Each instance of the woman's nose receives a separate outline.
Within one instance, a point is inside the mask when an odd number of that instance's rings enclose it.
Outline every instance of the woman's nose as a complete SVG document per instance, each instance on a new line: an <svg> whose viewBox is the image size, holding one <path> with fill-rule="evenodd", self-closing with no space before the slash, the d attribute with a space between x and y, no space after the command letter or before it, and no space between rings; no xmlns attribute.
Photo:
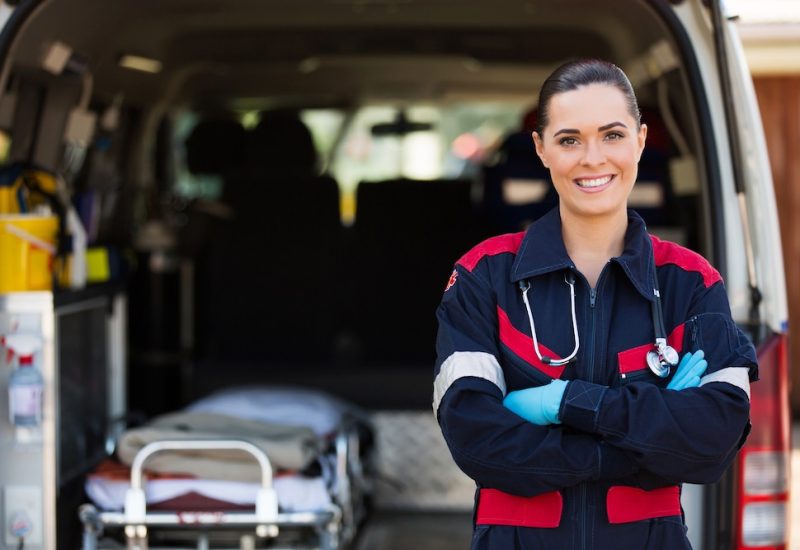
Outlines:
<svg viewBox="0 0 800 550"><path fill-rule="evenodd" d="M601 144L590 139L587 143L582 160L582 164L591 166L592 165L597 165L602 164L607 160Z"/></svg>

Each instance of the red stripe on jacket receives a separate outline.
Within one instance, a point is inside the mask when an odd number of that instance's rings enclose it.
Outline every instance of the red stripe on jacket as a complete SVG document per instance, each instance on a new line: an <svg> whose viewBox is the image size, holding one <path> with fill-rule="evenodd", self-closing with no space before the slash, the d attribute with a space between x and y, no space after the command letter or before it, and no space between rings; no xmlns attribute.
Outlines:
<svg viewBox="0 0 800 550"><path fill-rule="evenodd" d="M646 357L648 352L654 349L654 343L652 342L623 351L617 353L618 361L618 366L620 374L625 374L648 368ZM682 352L685 324L679 324L668 337L668 344L674 348L676 352Z"/></svg>
<svg viewBox="0 0 800 550"><path fill-rule="evenodd" d="M524 232L520 232L501 235L487 239L473 248L459 259L456 263L464 267L467 271L472 272L482 258L488 256L492 256L504 253L511 253L516 254L520 247L524 236Z"/></svg>
<svg viewBox="0 0 800 550"><path fill-rule="evenodd" d="M520 331L513 326L506 312L498 305L497 310L499 329L499 338L501 342L522 359L551 378L559 378L566 367L566 365L558 367L548 365L541 361L536 354L533 347L533 339ZM539 342L540 353L544 356L550 357L554 359L560 359L560 357Z"/></svg>
<svg viewBox="0 0 800 550"><path fill-rule="evenodd" d="M480 488L476 514L476 525L498 525L543 528L555 528L559 526L563 510L563 497L558 490L530 497L524 497L513 495L491 488ZM680 489L677 485L647 491L637 487L627 486L612 486L607 492L606 507L609 524L619 524L640 521L648 519L681 515Z"/></svg>
<svg viewBox="0 0 800 550"><path fill-rule="evenodd" d="M669 241L664 241L650 234L650 237L653 245L655 262L657 267L667 264L671 264L676 265L686 271L698 272L703 277L704 285L707 288L722 280L720 273L703 257L695 252Z"/></svg>

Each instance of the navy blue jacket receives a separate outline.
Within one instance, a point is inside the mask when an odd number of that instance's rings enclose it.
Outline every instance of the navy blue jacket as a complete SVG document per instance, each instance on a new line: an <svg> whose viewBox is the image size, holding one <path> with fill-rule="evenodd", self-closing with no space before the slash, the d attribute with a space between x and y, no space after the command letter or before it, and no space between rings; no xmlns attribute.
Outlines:
<svg viewBox="0 0 800 550"><path fill-rule="evenodd" d="M726 292L719 273L700 255L648 234L641 218L630 210L623 254L608 261L593 290L571 261L562 242L560 213L556 207L524 232L491 238L475 247L457 262L437 313L439 324L434 389L434 410L454 460L477 484L473 548L511 549L556 548L689 548L679 500L681 482L709 483L721 478L749 431L749 381L757 379L756 350L732 320ZM663 316L669 342L680 354L703 349L709 365L700 387L678 391L664 389L671 377L659 379L646 367L645 354L655 346L652 307L656 275L662 298ZM569 380L560 409L561 425L537 426L506 409L501 401L508 392L549 383L554 377ZM536 356L519 282L527 280L531 286L528 294L541 352L552 357L568 357L574 346L569 287L564 278L570 270L576 279L576 309L580 346L576 360L561 368L544 364Z"/></svg>

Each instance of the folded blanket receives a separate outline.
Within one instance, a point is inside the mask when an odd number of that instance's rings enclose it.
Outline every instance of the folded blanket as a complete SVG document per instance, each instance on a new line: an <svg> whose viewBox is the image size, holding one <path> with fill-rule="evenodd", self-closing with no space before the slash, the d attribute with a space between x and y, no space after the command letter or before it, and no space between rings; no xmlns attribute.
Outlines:
<svg viewBox="0 0 800 550"><path fill-rule="evenodd" d="M156 441L173 440L224 439L244 439L257 446L266 453L274 470L302 470L321 453L326 442L317 436L311 428L267 423L258 421L246 420L220 414L178 412L157 417L143 427L126 431L118 442L117 455L124 464L131 465L137 452L147 444ZM154 456L145 464L148 470L159 472L182 473L208 479L258 482L261 476L260 467L252 456L241 451L206 451L164 452Z"/></svg>

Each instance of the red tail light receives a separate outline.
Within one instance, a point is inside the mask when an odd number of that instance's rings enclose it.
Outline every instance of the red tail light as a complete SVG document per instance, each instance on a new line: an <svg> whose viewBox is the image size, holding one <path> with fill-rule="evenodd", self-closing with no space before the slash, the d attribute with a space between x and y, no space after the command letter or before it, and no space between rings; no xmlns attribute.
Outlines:
<svg viewBox="0 0 800 550"><path fill-rule="evenodd" d="M787 336L780 334L771 338L758 349L760 381L751 386L751 414L752 430L738 460L738 488L736 548L740 550L786 550L788 543L790 436L790 425L788 391Z"/></svg>

